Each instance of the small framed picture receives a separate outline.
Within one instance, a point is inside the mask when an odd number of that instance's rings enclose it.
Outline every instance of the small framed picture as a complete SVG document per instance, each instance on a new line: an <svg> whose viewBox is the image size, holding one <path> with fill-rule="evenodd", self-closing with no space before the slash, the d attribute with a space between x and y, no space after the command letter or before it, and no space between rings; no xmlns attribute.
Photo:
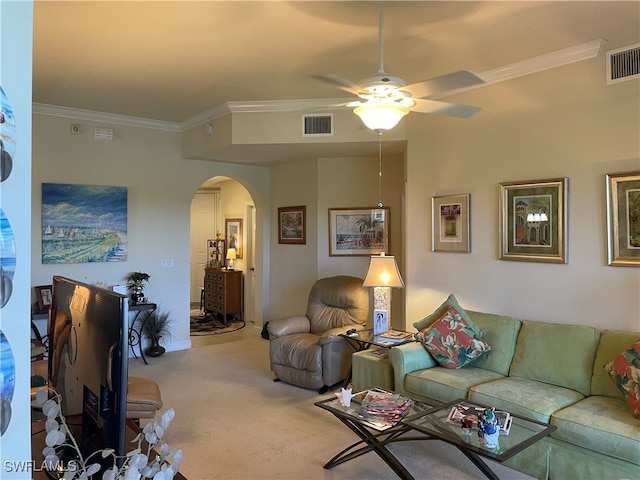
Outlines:
<svg viewBox="0 0 640 480"><path fill-rule="evenodd" d="M52 302L52 285L48 285L44 286L38 286L34 287L39 311L44 311L48 310Z"/></svg>
<svg viewBox="0 0 640 480"><path fill-rule="evenodd" d="M568 179L565 177L553 179L522 182L506 182L500 184L500 234L499 259L504 260L555 263L567 263L567 201Z"/></svg>
<svg viewBox="0 0 640 480"><path fill-rule="evenodd" d="M225 219L226 243L227 249L234 248L236 252L236 258L240 259L243 258L243 247L242 226L243 220L238 218Z"/></svg>
<svg viewBox="0 0 640 480"><path fill-rule="evenodd" d="M608 266L640 266L640 172L606 175L607 217L608 248Z"/></svg>
<svg viewBox="0 0 640 480"><path fill-rule="evenodd" d="M278 208L278 244L306 244L306 206L295 206L293 207L282 207Z"/></svg>
<svg viewBox="0 0 640 480"><path fill-rule="evenodd" d="M387 311L385 310L374 310L374 326L373 324L374 335L379 335L388 331L389 329Z"/></svg>
<svg viewBox="0 0 640 480"><path fill-rule="evenodd" d="M390 249L389 230L390 230L389 207L377 208L329 209L329 256L369 256L379 254L383 252L388 253Z"/></svg>
<svg viewBox="0 0 640 480"><path fill-rule="evenodd" d="M469 210L470 194L459 194L457 195L436 196L432 197L432 251L439 252L449 252L470 253L470 217Z"/></svg>

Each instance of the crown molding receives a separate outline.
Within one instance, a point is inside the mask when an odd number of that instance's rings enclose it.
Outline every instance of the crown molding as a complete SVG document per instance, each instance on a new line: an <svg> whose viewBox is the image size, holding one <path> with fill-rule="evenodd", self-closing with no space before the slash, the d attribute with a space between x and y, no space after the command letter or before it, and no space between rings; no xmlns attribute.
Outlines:
<svg viewBox="0 0 640 480"><path fill-rule="evenodd" d="M332 99L304 99L282 100L274 100L247 102L237 101L227 102L229 109L232 113L251 113L274 112L299 111L314 109L327 109L336 108L336 106L342 105L354 99L337 98Z"/></svg>
<svg viewBox="0 0 640 480"><path fill-rule="evenodd" d="M62 117L104 123L154 129L175 132L180 132L180 125L176 123L115 114L106 113L88 110L50 105L46 104L33 103L32 110L34 114Z"/></svg>

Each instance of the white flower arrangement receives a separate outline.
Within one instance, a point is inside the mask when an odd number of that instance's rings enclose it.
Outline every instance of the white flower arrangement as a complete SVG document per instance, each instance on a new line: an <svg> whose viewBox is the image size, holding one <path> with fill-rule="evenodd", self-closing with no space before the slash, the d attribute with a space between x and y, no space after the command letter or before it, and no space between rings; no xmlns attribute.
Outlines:
<svg viewBox="0 0 640 480"><path fill-rule="evenodd" d="M37 401L43 405L42 410L46 417L45 427L47 434L45 440L46 446L43 451L45 465L48 470L54 471L60 468L61 464L56 448L67 447L72 448L77 456L77 460L69 462L64 474L63 480L89 480L102 469L102 463L94 461L98 456L103 460L109 457L113 458L113 465L102 473L102 480L141 480L147 478L155 480L172 480L177 472L183 455L180 449L170 449L163 437L175 415L175 411L171 407L163 413L158 413L153 420L146 424L142 430L131 443L137 443L137 447L128 453L124 459L117 457L113 449L105 449L94 452L85 458L67 424L61 410L61 397L55 390L42 388L37 393ZM147 442L146 454L142 452L143 441ZM122 460L121 466L118 466L118 460ZM53 398L48 398L50 391Z"/></svg>

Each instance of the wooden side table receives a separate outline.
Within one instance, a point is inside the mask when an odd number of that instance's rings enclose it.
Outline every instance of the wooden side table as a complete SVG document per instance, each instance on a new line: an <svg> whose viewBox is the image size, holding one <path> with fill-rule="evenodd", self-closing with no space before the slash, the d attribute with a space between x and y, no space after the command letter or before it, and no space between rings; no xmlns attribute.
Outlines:
<svg viewBox="0 0 640 480"><path fill-rule="evenodd" d="M204 291L204 308L205 314L214 314L221 315L224 323L227 324L227 315L230 313L238 314L243 322L243 282L242 271L211 268L205 268Z"/></svg>

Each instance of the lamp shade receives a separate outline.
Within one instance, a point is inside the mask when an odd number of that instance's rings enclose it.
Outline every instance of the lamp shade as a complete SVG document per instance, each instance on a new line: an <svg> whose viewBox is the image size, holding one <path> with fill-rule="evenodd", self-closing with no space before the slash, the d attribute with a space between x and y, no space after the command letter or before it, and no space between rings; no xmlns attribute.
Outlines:
<svg viewBox="0 0 640 480"><path fill-rule="evenodd" d="M396 126L401 119L409 112L408 108L394 102L376 102L369 100L364 104L359 106L354 109L354 113L359 116L365 125L370 129L379 132L389 130Z"/></svg>
<svg viewBox="0 0 640 480"><path fill-rule="evenodd" d="M230 260L236 259L236 249L234 248L231 248L227 249L226 259L232 259Z"/></svg>
<svg viewBox="0 0 640 480"><path fill-rule="evenodd" d="M379 256L372 256L370 262L368 270L363 283L363 287L392 287L403 288L404 284L397 266L394 256L387 256L383 253Z"/></svg>

